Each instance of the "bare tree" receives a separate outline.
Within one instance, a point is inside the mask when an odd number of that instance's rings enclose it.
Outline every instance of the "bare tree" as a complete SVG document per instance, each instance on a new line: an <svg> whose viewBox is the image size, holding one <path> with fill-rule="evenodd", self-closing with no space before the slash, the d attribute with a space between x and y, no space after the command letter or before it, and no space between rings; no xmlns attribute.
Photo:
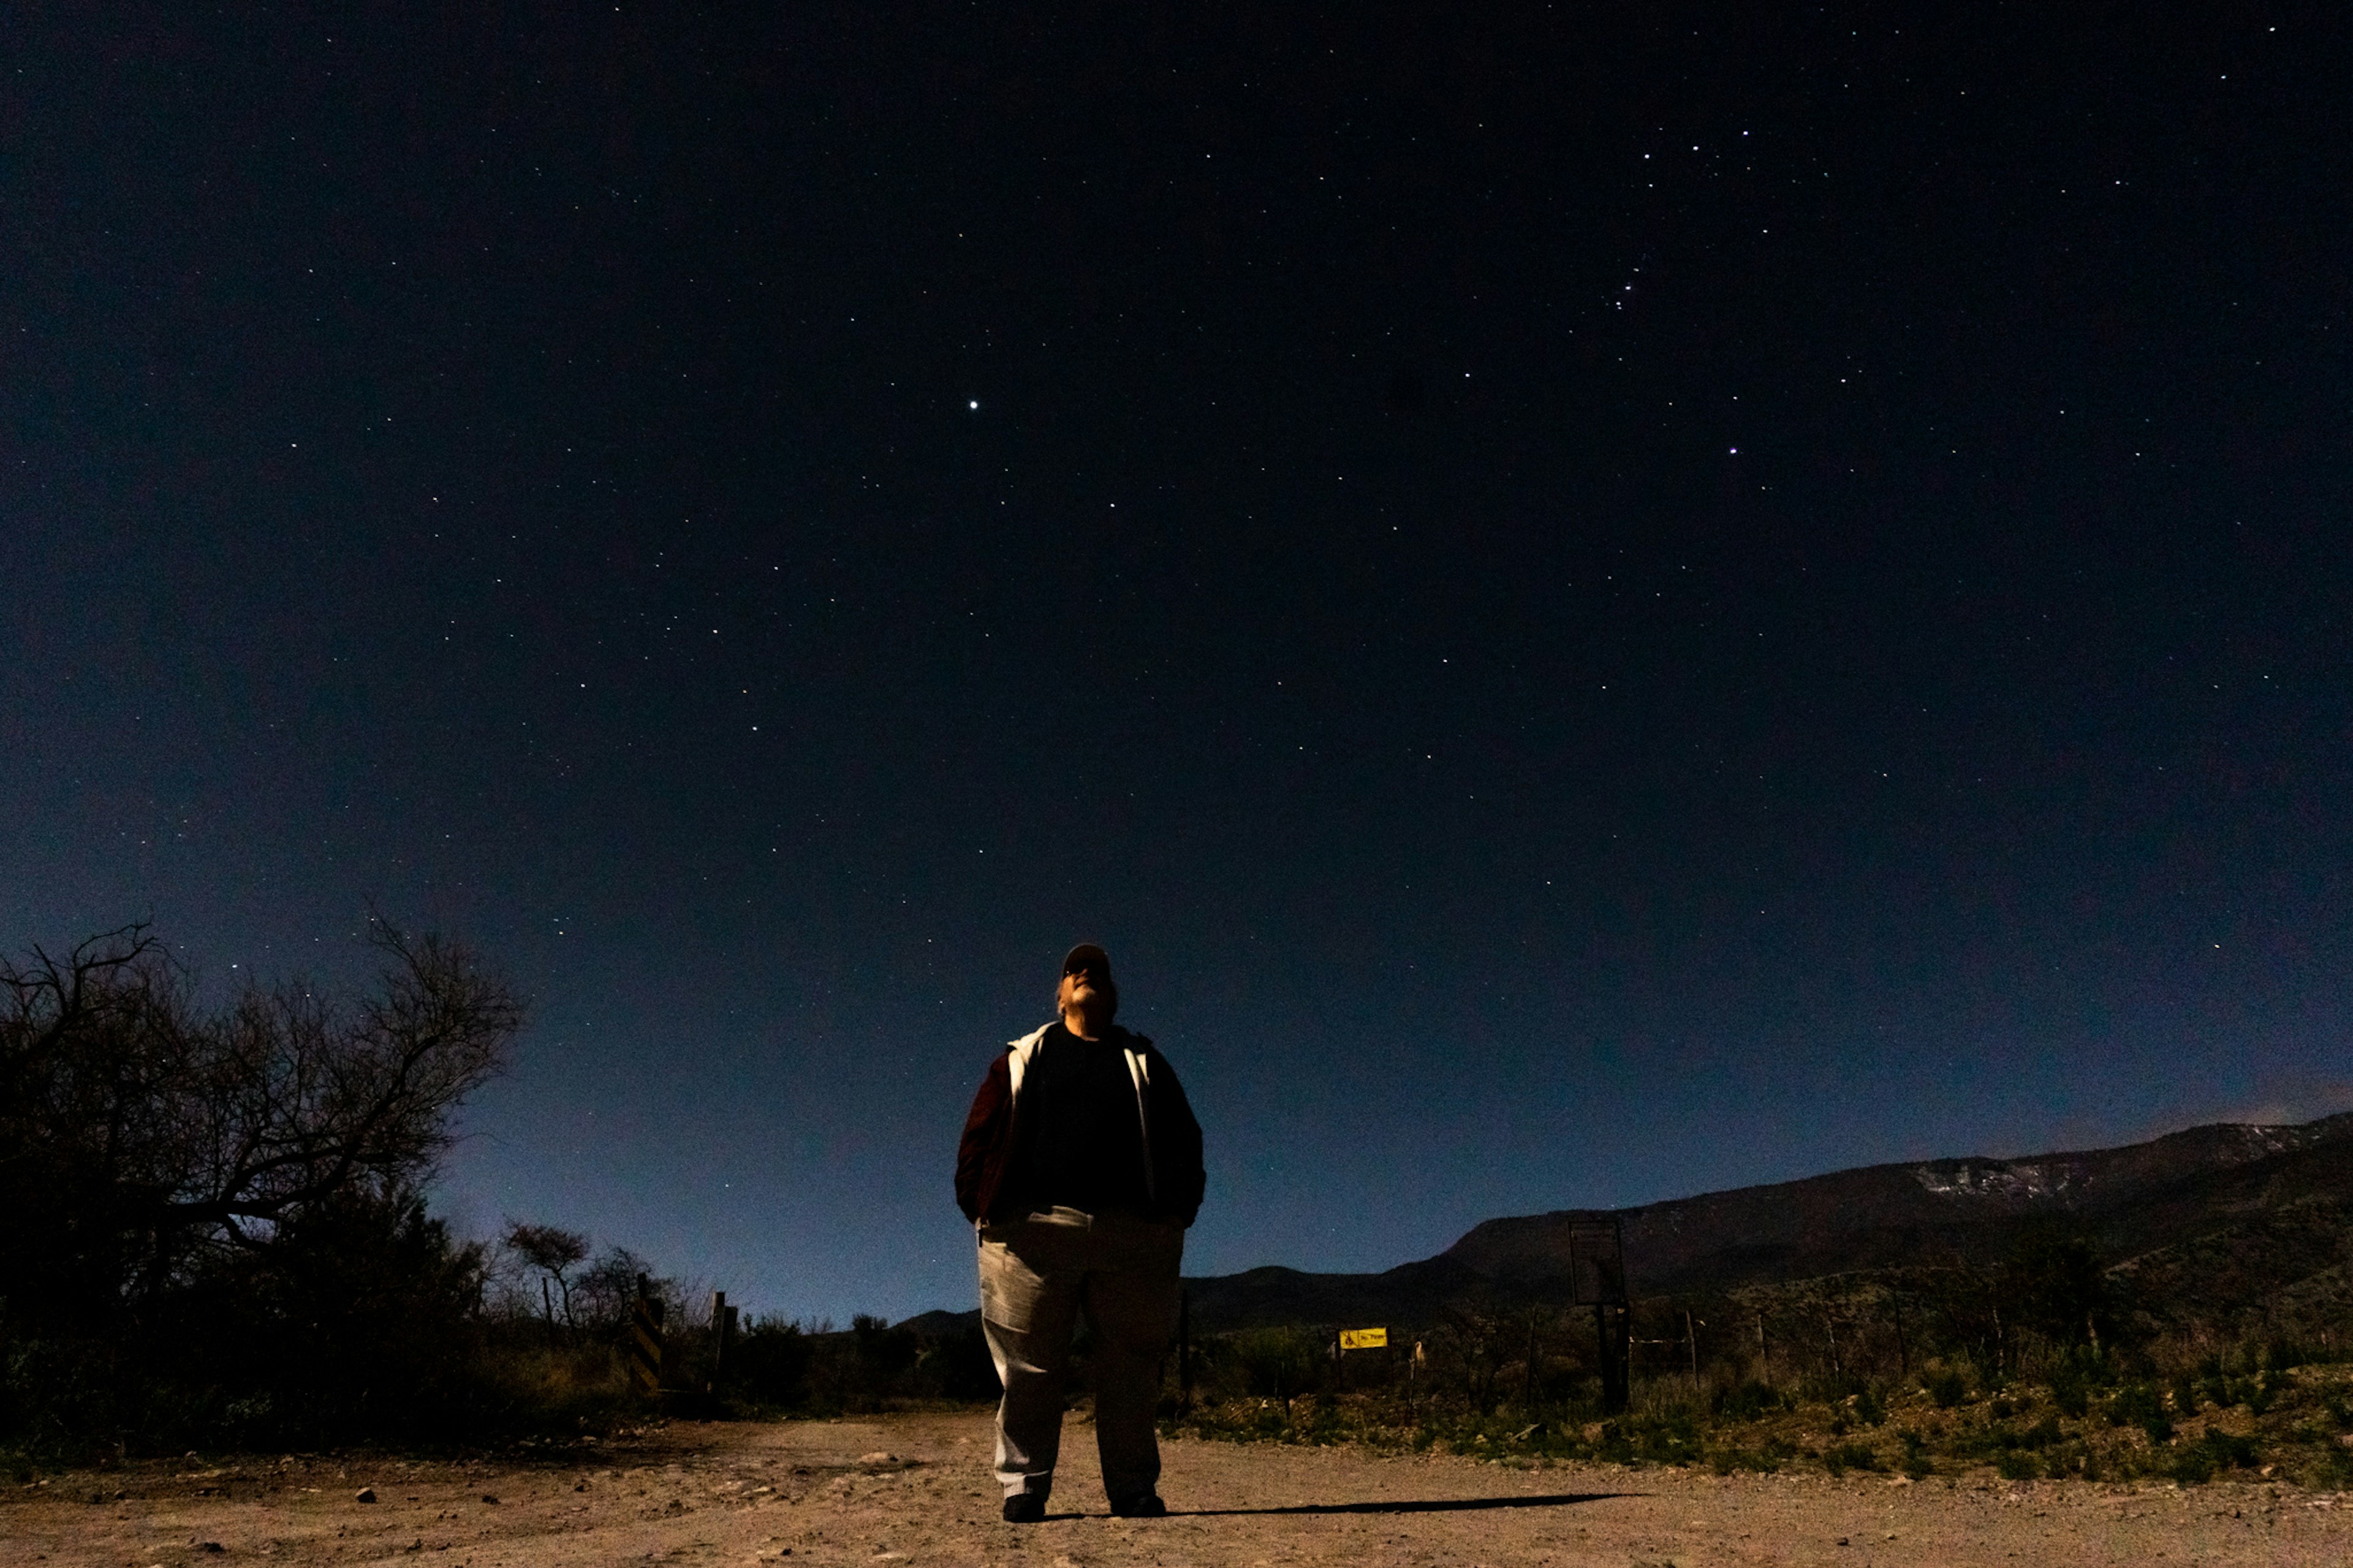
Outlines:
<svg viewBox="0 0 2353 1568"><path fill-rule="evenodd" d="M493 1072L525 1016L522 1002L463 945L429 935L413 938L377 920L371 939L385 961L374 993L341 1005L303 983L245 984L217 1010L200 1006L191 979L142 923L92 937L59 957L36 946L24 963L0 961L0 1274L45 1283L58 1310L86 1310L165 1282L206 1248L254 1249L307 1211L350 1194L412 1191L450 1143L449 1112Z"/></svg>
<svg viewBox="0 0 2353 1568"><path fill-rule="evenodd" d="M641 1279L649 1281L665 1304L670 1321L682 1319L687 1296L675 1279L653 1277L649 1261L617 1245L609 1247L576 1281L575 1295L584 1324L593 1333L609 1333L625 1328Z"/></svg>
<svg viewBox="0 0 2353 1568"><path fill-rule="evenodd" d="M552 1226L518 1222L511 1222L503 1243L524 1264L540 1274L543 1310L550 1331L556 1325L555 1296L561 1296L563 1322L567 1329L575 1327L572 1303L572 1287L568 1272L589 1258L590 1246L587 1237Z"/></svg>

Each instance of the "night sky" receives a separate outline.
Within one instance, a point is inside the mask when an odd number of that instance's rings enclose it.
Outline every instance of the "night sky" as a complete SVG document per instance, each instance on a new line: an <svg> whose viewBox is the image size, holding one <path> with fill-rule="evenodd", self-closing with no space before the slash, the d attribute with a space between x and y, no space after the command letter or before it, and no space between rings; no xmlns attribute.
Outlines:
<svg viewBox="0 0 2353 1568"><path fill-rule="evenodd" d="M1060 954L1082 937L1111 948L1131 1024L1169 1052L1207 1128L1211 1185L1187 1267L1376 1269L1438 1250L1482 1216L1652 1199L1882 1160L2113 1143L2222 1115L2304 1117L2353 1104L2352 601L2353 97L2336 11L2258 5L1597 5L697 8L630 5L19 7L0 25L0 942L16 951L149 916L216 992L248 973L364 976L366 910L470 937L534 999L511 1072L471 1103L437 1203L471 1235L516 1216L580 1227L765 1310L807 1318L972 1304L971 1242L950 1194L955 1131L992 1052L1047 1018Z"/></svg>

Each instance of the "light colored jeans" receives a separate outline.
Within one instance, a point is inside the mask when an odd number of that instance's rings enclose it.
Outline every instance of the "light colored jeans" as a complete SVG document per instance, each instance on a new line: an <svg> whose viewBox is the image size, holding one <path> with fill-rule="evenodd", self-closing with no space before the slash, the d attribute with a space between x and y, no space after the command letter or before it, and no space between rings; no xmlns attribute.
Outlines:
<svg viewBox="0 0 2353 1568"><path fill-rule="evenodd" d="M1176 1224L1060 1207L980 1229L978 1268L984 1331L1005 1392L998 1413L995 1473L1007 1496L1049 1491L1059 1453L1065 1377L1077 1311L1083 1306L1093 1331L1090 1359L1096 1386L1095 1419L1103 1479L1107 1496L1115 1501L1155 1491L1160 1468L1155 1424L1159 1373L1176 1316L1184 1232Z"/></svg>

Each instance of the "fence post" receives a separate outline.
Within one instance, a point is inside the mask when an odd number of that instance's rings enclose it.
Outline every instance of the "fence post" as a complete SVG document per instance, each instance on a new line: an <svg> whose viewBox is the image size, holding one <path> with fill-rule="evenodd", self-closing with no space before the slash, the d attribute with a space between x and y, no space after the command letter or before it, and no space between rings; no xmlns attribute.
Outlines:
<svg viewBox="0 0 2353 1568"><path fill-rule="evenodd" d="M1187 1415L1191 1413L1193 1389L1190 1328L1189 1323L1189 1290L1181 1290L1180 1294L1179 1348L1180 1412Z"/></svg>
<svg viewBox="0 0 2353 1568"><path fill-rule="evenodd" d="M726 1376L728 1361L738 1317L738 1308L728 1304L724 1290L713 1290L712 1310L712 1328L713 1352L712 1386L715 1388Z"/></svg>
<svg viewBox="0 0 2353 1568"><path fill-rule="evenodd" d="M664 1305L655 1295L647 1275L637 1276L637 1296L632 1303L630 1332L628 1347L631 1369L641 1391L650 1395L659 1391L663 1357L662 1324Z"/></svg>
<svg viewBox="0 0 2353 1568"><path fill-rule="evenodd" d="M1621 1221L1615 1214L1571 1221L1569 1239L1572 1305L1594 1305L1604 1408L1612 1415L1627 1408L1630 1380L1630 1298L1627 1284Z"/></svg>
<svg viewBox="0 0 2353 1568"><path fill-rule="evenodd" d="M1595 1310L1604 1409L1607 1414L1623 1413L1629 1403L1628 1333L1624 1318L1625 1309L1597 1303Z"/></svg>

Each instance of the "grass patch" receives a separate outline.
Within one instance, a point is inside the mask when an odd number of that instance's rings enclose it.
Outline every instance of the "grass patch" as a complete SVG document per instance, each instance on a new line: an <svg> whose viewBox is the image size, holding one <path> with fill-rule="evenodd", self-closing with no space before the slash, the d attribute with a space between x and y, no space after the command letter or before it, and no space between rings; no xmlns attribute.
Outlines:
<svg viewBox="0 0 2353 1568"><path fill-rule="evenodd" d="M1862 1443L1844 1443L1827 1449L1821 1454L1821 1462L1826 1471L1833 1477L1843 1475L1850 1468L1876 1473L1883 1467L1874 1449Z"/></svg>
<svg viewBox="0 0 2353 1568"><path fill-rule="evenodd" d="M1199 1407L1169 1429L1228 1440L1314 1444L1352 1442L1388 1450L1453 1453L1513 1464L1611 1462L1634 1467L1702 1467L1721 1476L1799 1471L1958 1478L1973 1473L2014 1480L2167 1479L2187 1486L2271 1467L2274 1480L2336 1489L2353 1486L2353 1454L2338 1439L2353 1428L2353 1367L2331 1363L2283 1372L2224 1373L2226 1402L2204 1398L2195 1418L2177 1415L2171 1376L2105 1386L2088 1378L2010 1382L1943 1405L1926 1384L1868 1387L1852 1381L1798 1391L1749 1379L1693 1393L1683 1379L1637 1388L1635 1410L1605 1418L1590 1398L1525 1408L1504 1402L1488 1413L1427 1400L1411 1403L1370 1393L1237 1400Z"/></svg>

